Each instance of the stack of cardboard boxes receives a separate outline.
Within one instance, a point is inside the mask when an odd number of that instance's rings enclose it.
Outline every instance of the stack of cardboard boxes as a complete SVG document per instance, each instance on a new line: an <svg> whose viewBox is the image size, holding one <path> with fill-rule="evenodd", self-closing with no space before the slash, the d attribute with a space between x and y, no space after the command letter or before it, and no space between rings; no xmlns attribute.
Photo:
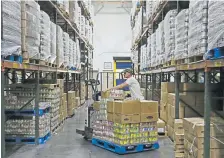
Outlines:
<svg viewBox="0 0 224 158"><path fill-rule="evenodd" d="M76 100L75 91L68 91L68 97L67 101L68 99L67 106L67 112L68 116L70 116L74 115L76 104Z"/></svg>
<svg viewBox="0 0 224 158"><path fill-rule="evenodd" d="M64 79L57 79L57 84L59 85L60 93L59 92L60 99L59 114L59 119L61 123L64 119L64 99L65 101L64 94Z"/></svg>
<svg viewBox="0 0 224 158"><path fill-rule="evenodd" d="M158 139L157 131L158 111L158 102L154 101L144 101L131 100L127 101L107 101L107 120L97 121L97 127L99 128L94 127L94 137L101 139L105 139L120 145L142 144L143 143L155 143Z"/></svg>
<svg viewBox="0 0 224 158"><path fill-rule="evenodd" d="M183 120L184 134L184 157L187 158L203 158L204 156L204 119L202 118L184 118ZM224 157L224 146L222 142L224 141L223 126L223 122L222 125L212 124L210 126L210 157L213 158L220 158Z"/></svg>
<svg viewBox="0 0 224 158"><path fill-rule="evenodd" d="M81 98L81 103L82 105L85 101L86 91L85 82L81 82L80 85L81 83L80 87L81 86L80 90L81 88L81 93L80 100Z"/></svg>
<svg viewBox="0 0 224 158"><path fill-rule="evenodd" d="M183 121L182 119L175 119L174 126L174 130L173 134L174 142L175 158L184 158L184 136Z"/></svg>

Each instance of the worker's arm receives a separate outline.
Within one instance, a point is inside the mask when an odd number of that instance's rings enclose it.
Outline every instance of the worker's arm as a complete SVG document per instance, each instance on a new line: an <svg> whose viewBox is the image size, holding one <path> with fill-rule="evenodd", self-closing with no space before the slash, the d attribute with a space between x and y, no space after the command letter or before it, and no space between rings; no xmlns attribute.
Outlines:
<svg viewBox="0 0 224 158"><path fill-rule="evenodd" d="M121 89L128 86L129 85L125 82L121 84L112 88L111 88L106 91L113 90L113 89L116 90Z"/></svg>

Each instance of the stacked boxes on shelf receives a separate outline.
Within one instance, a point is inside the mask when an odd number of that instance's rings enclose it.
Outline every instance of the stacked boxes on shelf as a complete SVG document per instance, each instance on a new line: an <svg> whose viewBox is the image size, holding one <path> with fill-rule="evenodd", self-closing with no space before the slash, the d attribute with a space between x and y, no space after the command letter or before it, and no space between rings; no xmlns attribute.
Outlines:
<svg viewBox="0 0 224 158"><path fill-rule="evenodd" d="M68 116L73 116L75 112L76 102L76 100L75 91L68 91L68 99L67 108L67 112Z"/></svg>
<svg viewBox="0 0 224 158"><path fill-rule="evenodd" d="M223 29L224 25L224 21L223 18L220 18L224 13L223 7L224 3L223 1L215 1L209 0L208 5L208 50L219 47L223 47L224 45L224 33Z"/></svg>
<svg viewBox="0 0 224 158"><path fill-rule="evenodd" d="M45 11L40 11L40 60L46 61L48 62L51 55L50 51L51 49L50 37L51 33L51 27L50 18L47 13L43 12Z"/></svg>
<svg viewBox="0 0 224 158"><path fill-rule="evenodd" d="M174 133L173 131L174 137L175 158L184 158L184 136L183 121L182 119L175 119L174 126Z"/></svg>
<svg viewBox="0 0 224 158"><path fill-rule="evenodd" d="M51 46L50 49L51 47L50 51L51 55L49 61L50 63L55 64L56 64L56 46L57 38L56 40L57 34L57 28L56 23L55 25L52 21L50 24L51 28L50 34L51 38L50 36L51 41L50 39Z"/></svg>
<svg viewBox="0 0 224 158"><path fill-rule="evenodd" d="M51 104L50 112L51 116L51 131L52 131L57 127L60 122L59 117L60 99L60 89L57 84L43 84L41 85L40 94L40 101L46 102L50 102Z"/></svg>
<svg viewBox="0 0 224 158"><path fill-rule="evenodd" d="M40 54L39 50L40 42L40 7L38 3L37 3L33 0L29 1L21 1L21 8L22 12L21 16L22 20L21 26L22 30L22 46L23 58L26 59L40 59Z"/></svg>
<svg viewBox="0 0 224 158"><path fill-rule="evenodd" d="M80 85L81 83L81 93L80 100L81 98L81 103L82 105L85 101L86 91L85 82L81 82Z"/></svg>
<svg viewBox="0 0 224 158"><path fill-rule="evenodd" d="M1 49L1 55L5 56L12 55L21 55L21 2L19 1L2 1L2 29L4 33L2 36Z"/></svg>
<svg viewBox="0 0 224 158"><path fill-rule="evenodd" d="M205 131L204 126L204 119L202 118L184 118L183 120L184 134L184 157L187 158L195 157L199 158L203 158L204 152L204 135ZM224 146L222 142L224 141L223 128L223 122L222 120L221 124L212 124L211 122L210 129L210 157L215 158L219 158L224 157L224 151L223 153Z"/></svg>
<svg viewBox="0 0 224 158"><path fill-rule="evenodd" d="M59 86L60 92L59 97L60 95L60 99L59 114L59 116L60 114L59 119L61 123L67 116L67 106L66 102L67 102L66 96L67 98L67 93L64 93L64 79L57 79L57 83Z"/></svg>
<svg viewBox="0 0 224 158"><path fill-rule="evenodd" d="M57 56L57 65L58 67L62 67L64 64L64 49L63 44L64 46L63 39L63 31L60 26L57 25L57 29L56 27L57 33L57 38L56 36L57 43L56 41L57 45L55 46L57 46L56 50Z"/></svg>
<svg viewBox="0 0 224 158"><path fill-rule="evenodd" d="M190 1L189 8L189 22L188 41L188 57L197 56L199 56L203 54L207 51L206 48L207 39L206 41L207 35L207 12L208 10L207 5L207 1ZM196 15L198 16L195 16Z"/></svg>
<svg viewBox="0 0 224 158"><path fill-rule="evenodd" d="M175 49L175 18L177 14L177 10L170 10L166 15L164 21L164 32L165 48L165 58L163 59L167 60L164 62L170 61L174 59Z"/></svg>
<svg viewBox="0 0 224 158"><path fill-rule="evenodd" d="M4 97L6 104L5 111L6 115L10 114L10 116L6 122L5 127L6 137L6 141L18 139L18 142L20 138L31 138L35 137L35 104L35 100L30 101L35 95L35 90L33 86L31 85L18 84L16 85L10 85L10 89L8 92L7 96ZM43 101L45 102L39 102L39 112L38 110L39 116L39 138L42 138L49 134L50 130L50 117L49 110L51 106L51 103L47 101ZM20 117L11 117L15 115ZM28 104L25 106L23 105ZM17 142L16 140L15 143Z"/></svg>
<svg viewBox="0 0 224 158"><path fill-rule="evenodd" d="M188 57L188 28L189 14L189 10L187 9L183 9L185 10L180 11L176 17L175 22L175 55L175 60L183 59Z"/></svg>
<svg viewBox="0 0 224 158"><path fill-rule="evenodd" d="M64 65L66 68L69 64L69 34L65 32L63 34L63 48L64 54L63 52L64 56Z"/></svg>

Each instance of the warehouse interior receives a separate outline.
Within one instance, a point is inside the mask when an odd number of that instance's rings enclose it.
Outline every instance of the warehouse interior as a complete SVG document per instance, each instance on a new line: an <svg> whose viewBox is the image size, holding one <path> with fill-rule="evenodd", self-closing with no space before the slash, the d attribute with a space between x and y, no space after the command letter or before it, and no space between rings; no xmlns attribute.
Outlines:
<svg viewBox="0 0 224 158"><path fill-rule="evenodd" d="M45 0L5 1L1 2L1 147L1 158L69 158L73 157L84 158L148 157L165 158L224 158L224 38L224 2L216 0L147 0L81 0ZM134 79L139 85L143 99L134 97L132 84L128 84L130 77ZM114 88L125 83L127 87Z"/></svg>

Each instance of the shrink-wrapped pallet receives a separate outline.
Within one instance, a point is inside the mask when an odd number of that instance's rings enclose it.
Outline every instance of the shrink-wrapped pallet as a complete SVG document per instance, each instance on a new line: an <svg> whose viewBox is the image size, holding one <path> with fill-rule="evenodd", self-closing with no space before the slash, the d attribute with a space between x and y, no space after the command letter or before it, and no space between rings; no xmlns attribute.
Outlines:
<svg viewBox="0 0 224 158"><path fill-rule="evenodd" d="M73 49L74 51L73 46L73 40L71 39L69 39L69 67L74 67L73 62L73 53L74 55Z"/></svg>
<svg viewBox="0 0 224 158"><path fill-rule="evenodd" d="M191 0L189 6L189 22L188 41L188 57L196 56L200 56L206 52L206 47L207 39L206 41L207 35L206 31L207 29L207 1L205 0L201 1L197 1Z"/></svg>
<svg viewBox="0 0 224 158"><path fill-rule="evenodd" d="M177 10L170 10L166 15L164 21L164 31L165 47L165 60L164 62L170 61L174 58L175 46L175 18L177 14Z"/></svg>
<svg viewBox="0 0 224 158"><path fill-rule="evenodd" d="M50 25L51 27L51 34L50 32L51 36L51 43L50 41L51 45L51 55L49 61L51 63L55 63L56 59L56 40L57 42L56 37L56 23L55 25L52 21Z"/></svg>
<svg viewBox="0 0 224 158"><path fill-rule="evenodd" d="M51 53L50 54L51 46L51 42L50 44L51 36L50 38L51 33L50 20L50 16L49 18L48 14L43 11L41 11L40 14L40 59L48 62L49 57L50 59Z"/></svg>
<svg viewBox="0 0 224 158"><path fill-rule="evenodd" d="M147 51L146 58L147 62L146 65L147 63L147 67L151 67L151 39L150 35L147 39Z"/></svg>
<svg viewBox="0 0 224 158"><path fill-rule="evenodd" d="M164 22L162 21L159 25L158 29L156 31L156 63L159 65L164 63L164 56L165 50L164 35Z"/></svg>
<svg viewBox="0 0 224 158"><path fill-rule="evenodd" d="M40 7L38 3L37 4L34 0L30 0L28 1L21 1L22 17L22 44L23 58L26 59L40 59L39 47L40 45Z"/></svg>
<svg viewBox="0 0 224 158"><path fill-rule="evenodd" d="M57 55L57 66L60 67L63 65L64 65L64 49L63 44L64 46L63 39L63 32L60 26L57 25L57 51L56 49L57 53L56 51Z"/></svg>
<svg viewBox="0 0 224 158"><path fill-rule="evenodd" d="M187 58L188 56L188 28L189 14L189 10L187 9L183 9L185 10L180 11L178 15L176 16L175 23L176 30L175 31L175 60Z"/></svg>
<svg viewBox="0 0 224 158"><path fill-rule="evenodd" d="M156 61L156 33L153 33L151 36L151 63L152 67L153 67L157 66Z"/></svg>
<svg viewBox="0 0 224 158"><path fill-rule="evenodd" d="M12 55L21 55L21 2L19 1L2 1L2 29L3 31L1 45L1 55L5 56Z"/></svg>
<svg viewBox="0 0 224 158"><path fill-rule="evenodd" d="M153 12L153 1L146 1L146 15L148 21L151 17Z"/></svg>
<svg viewBox="0 0 224 158"><path fill-rule="evenodd" d="M77 47L76 52L77 50L76 55L77 69L79 69L81 68L81 55L79 42L77 39L76 44L76 49Z"/></svg>
<svg viewBox="0 0 224 158"><path fill-rule="evenodd" d="M64 65L65 67L69 66L69 37L68 33L64 32L63 35L63 48L64 54L63 52L64 56Z"/></svg>
<svg viewBox="0 0 224 158"><path fill-rule="evenodd" d="M224 11L223 7L224 5L224 1L217 1L209 0L208 7L208 50L219 47L223 47L224 45Z"/></svg>

